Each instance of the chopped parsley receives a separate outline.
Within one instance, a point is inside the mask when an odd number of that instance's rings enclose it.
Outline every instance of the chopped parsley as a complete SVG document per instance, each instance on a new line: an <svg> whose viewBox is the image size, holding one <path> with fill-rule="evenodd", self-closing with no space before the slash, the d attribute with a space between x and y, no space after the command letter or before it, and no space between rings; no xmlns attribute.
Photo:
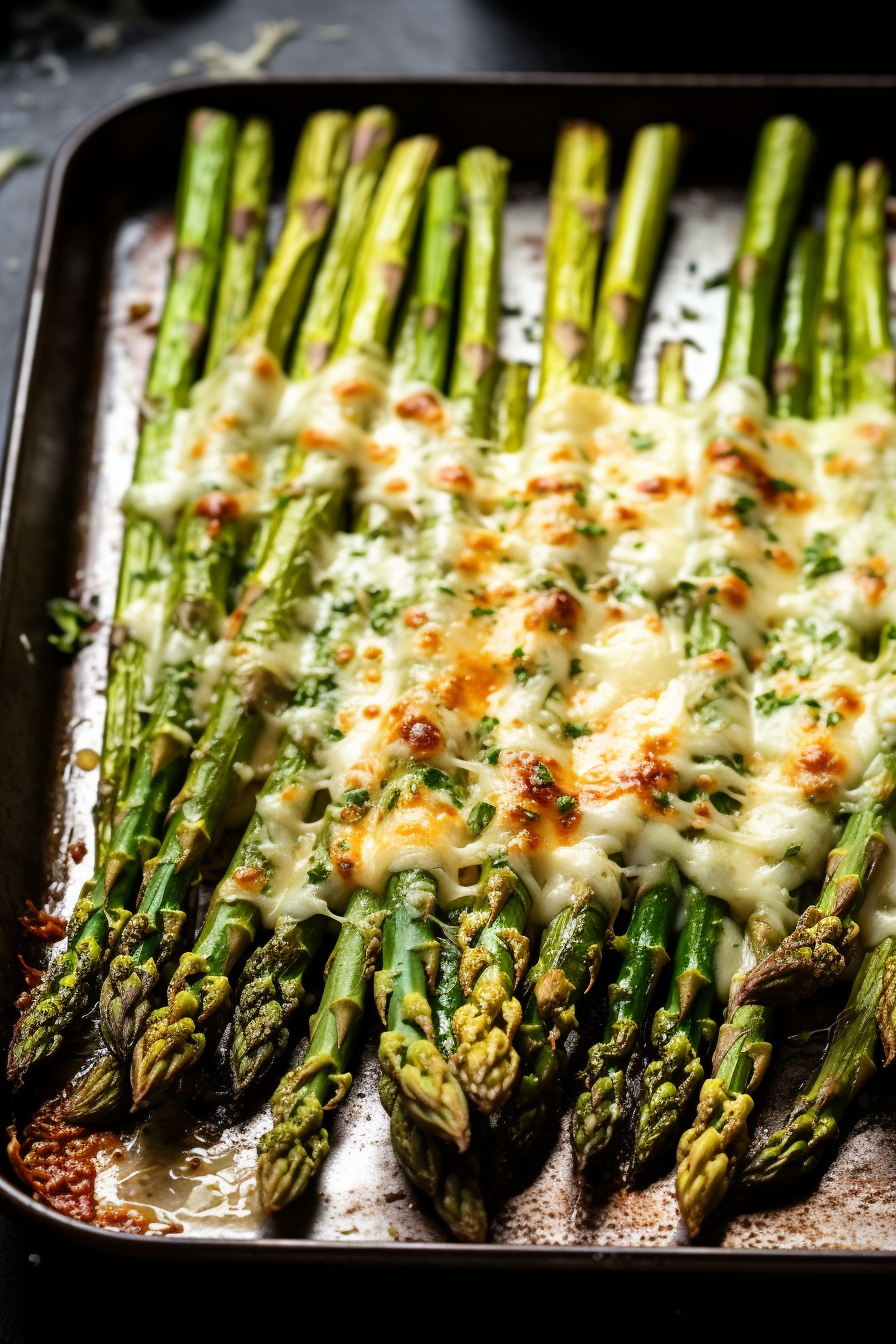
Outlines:
<svg viewBox="0 0 896 1344"><path fill-rule="evenodd" d="M530 773L530 780L534 782L538 787L549 787L553 785L554 781L550 772L544 763L540 761L536 761L532 767Z"/></svg>
<svg viewBox="0 0 896 1344"><path fill-rule="evenodd" d="M651 434L631 430L629 436L630 442L635 450L640 452L652 449L655 445L655 440Z"/></svg>
<svg viewBox="0 0 896 1344"><path fill-rule="evenodd" d="M341 803L345 807L361 808L369 803L369 791L365 789L352 789L345 792Z"/></svg>
<svg viewBox="0 0 896 1344"><path fill-rule="evenodd" d="M607 529L599 523L591 522L580 522L575 525L576 534L594 537L606 535Z"/></svg>
<svg viewBox="0 0 896 1344"><path fill-rule="evenodd" d="M569 671L569 676L572 677L578 675L582 672L582 663L580 658L574 658L570 660Z"/></svg>
<svg viewBox="0 0 896 1344"><path fill-rule="evenodd" d="M580 487L575 493L573 497L576 503L583 508L587 506L587 497L584 491Z"/></svg>
<svg viewBox="0 0 896 1344"><path fill-rule="evenodd" d="M496 813L495 806L487 802L480 802L471 809L467 819L468 828L473 836L477 836L490 825Z"/></svg>
<svg viewBox="0 0 896 1344"><path fill-rule="evenodd" d="M471 609L470 616L476 618L494 615L494 608L476 606Z"/></svg>
<svg viewBox="0 0 896 1344"><path fill-rule="evenodd" d="M816 579L828 574L840 571L844 567L836 551L836 540L831 534L818 531L804 551L804 568L807 578Z"/></svg>
<svg viewBox="0 0 896 1344"><path fill-rule="evenodd" d="M524 686L528 681L530 675L524 666L518 666L514 668L514 676L517 682Z"/></svg>
<svg viewBox="0 0 896 1344"><path fill-rule="evenodd" d="M306 879L307 883L316 885L325 881L329 876L331 872L330 865L324 860L319 860L309 868Z"/></svg>
<svg viewBox="0 0 896 1344"><path fill-rule="evenodd" d="M784 854L784 858L791 858L797 856L801 850L801 842L796 842L788 846Z"/></svg>
<svg viewBox="0 0 896 1344"><path fill-rule="evenodd" d="M556 800L556 806L561 815L565 815L576 807L576 798L569 795L560 795Z"/></svg>
<svg viewBox="0 0 896 1344"><path fill-rule="evenodd" d="M757 712L764 715L768 715L781 708L795 703L799 698L796 693L782 698L773 689L759 695L754 699Z"/></svg>
<svg viewBox="0 0 896 1344"><path fill-rule="evenodd" d="M59 632L48 635L48 642L65 655L72 656L92 642L87 631L96 623L96 613L67 598L55 598L47 601L47 612Z"/></svg>
<svg viewBox="0 0 896 1344"><path fill-rule="evenodd" d="M564 727L564 735L571 738L579 738L587 735L591 735L591 729L587 722L581 723L567 723Z"/></svg>

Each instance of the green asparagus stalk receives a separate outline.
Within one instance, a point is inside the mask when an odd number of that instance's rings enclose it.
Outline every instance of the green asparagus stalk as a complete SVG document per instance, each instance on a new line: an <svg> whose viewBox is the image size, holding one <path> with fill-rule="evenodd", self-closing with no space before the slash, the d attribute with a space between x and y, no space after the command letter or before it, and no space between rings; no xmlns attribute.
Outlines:
<svg viewBox="0 0 896 1344"><path fill-rule="evenodd" d="M658 365L658 403L671 409L685 404L688 398L688 388L685 376L684 357L685 342L681 341L664 341L661 347Z"/></svg>
<svg viewBox="0 0 896 1344"><path fill-rule="evenodd" d="M393 149L375 194L345 302L334 354L339 355L357 352L383 359L390 345L395 313L404 283L417 224L424 199L426 183L440 147L433 137L419 136L401 142Z"/></svg>
<svg viewBox="0 0 896 1344"><path fill-rule="evenodd" d="M676 125L667 124L643 127L636 136L629 157L612 238L601 283L593 341L591 381L622 397L627 396L632 378L645 305L656 268L669 202L677 173L681 149L681 131Z"/></svg>
<svg viewBox="0 0 896 1344"><path fill-rule="evenodd" d="M547 288L544 315L544 336L539 397L550 395L571 383L584 382L587 369L587 351L594 314L597 270L606 221L610 142L604 129L586 122L570 122L562 128L557 145L550 190L550 218L547 247Z"/></svg>
<svg viewBox="0 0 896 1344"><path fill-rule="evenodd" d="M891 182L885 166L880 160L870 160L860 171L856 186L856 200L847 238L844 270L847 328L848 372L848 399L850 405L875 402L890 409L896 408L896 354L890 332L886 260L885 205Z"/></svg>
<svg viewBox="0 0 896 1344"><path fill-rule="evenodd" d="M773 412L777 417L807 416L810 398L813 348L815 336L821 262L821 238L812 229L799 230L793 246L786 278L779 332L771 373L771 387L773 395Z"/></svg>
<svg viewBox="0 0 896 1344"><path fill-rule="evenodd" d="M192 721L198 651L218 637L226 615L226 603L236 550L235 521L218 519L210 537L202 500L197 508L186 510L179 529L176 571L167 602L166 625L188 637L195 653L188 660L165 668L161 689L138 749L135 765L119 811L119 818L104 860L84 888L69 921L68 948L54 966L43 992L34 1000L17 1023L9 1050L8 1076L19 1087L32 1066L55 1055L69 1026L88 1004L109 949L114 947L132 906L143 865L155 855L167 808L183 777L192 740L185 726Z"/></svg>
<svg viewBox="0 0 896 1344"><path fill-rule="evenodd" d="M531 368L528 364L511 362L502 365L497 381L491 405L491 419L488 436L503 452L519 452L523 445L529 402L529 388Z"/></svg>
<svg viewBox="0 0 896 1344"><path fill-rule="evenodd" d="M396 122L394 114L385 107L374 106L362 111L353 124L349 162L342 184L335 221L312 291L296 343L292 372L294 378L307 378L320 370L329 361L336 339L343 307L357 253L368 219L372 202L394 138Z"/></svg>
<svg viewBox="0 0 896 1344"><path fill-rule="evenodd" d="M202 108L189 118L178 183L173 265L159 333L146 388L146 398L154 414L143 423L134 470L135 485L157 482L163 469L174 409L186 403L206 334L220 263L227 194L236 130L234 119L227 114ZM116 808L130 774L135 743L141 731L140 707L145 698L143 646L124 632L128 610L149 588L166 561L166 543L156 522L132 512L127 515L114 618L117 632L110 664L96 821L98 863L102 863L113 832Z"/></svg>
<svg viewBox="0 0 896 1344"><path fill-rule="evenodd" d="M387 894L382 964L374 979L374 998L385 1028L380 1038L379 1058L383 1074L400 1091L403 1109L415 1125L464 1151L469 1143L469 1113L463 1092L433 1040L431 996L434 990L440 949L431 921L438 895L434 878L420 870L409 870L391 877Z"/></svg>
<svg viewBox="0 0 896 1344"><path fill-rule="evenodd" d="M892 1057L893 986L896 969L896 938L889 936L863 958L845 1009L838 1020L825 1058L808 1088L798 1098L783 1127L771 1135L744 1172L743 1184L748 1190L781 1185L810 1172L839 1138L839 1127L851 1103L877 1070L876 1049L879 1026L883 1024L888 1060Z"/></svg>
<svg viewBox="0 0 896 1344"><path fill-rule="evenodd" d="M458 934L463 951L458 977L467 999L454 1015L452 1026L457 1045L450 1062L468 1097L486 1116L494 1113L507 1102L517 1083L521 1061L512 1041L523 1017L515 991L525 973L529 956L529 943L524 933L531 909L531 896L506 861L496 857L485 863L473 904L461 917Z"/></svg>
<svg viewBox="0 0 896 1344"><path fill-rule="evenodd" d="M856 921L872 874L885 847L884 832L896 805L896 753L885 752L878 785L878 796L848 818L840 843L829 854L824 887L817 905L810 905L801 916L793 932L746 977L741 992L742 1002L781 1006L800 1001L839 978L855 951L859 929Z"/></svg>
<svg viewBox="0 0 896 1344"><path fill-rule="evenodd" d="M538 960L526 975L522 1023L517 1037L524 1070L516 1093L502 1114L503 1134L502 1155L516 1161L536 1144L551 1114L556 1113L559 1090L566 1064L563 1042L570 1031L578 1026L574 1005L594 984L600 965L609 917L608 911L586 884L581 882L570 905L561 910L544 932Z"/></svg>
<svg viewBox="0 0 896 1344"><path fill-rule="evenodd" d="M396 366L404 363L408 377L426 382L438 388L444 387L450 350L451 324L458 264L465 233L465 226L457 168L445 167L433 173L428 183L420 252L407 318L409 334L403 362L396 358Z"/></svg>
<svg viewBox="0 0 896 1344"><path fill-rule="evenodd" d="M240 327L249 312L255 289L259 260L264 244L273 162L273 139L269 123L259 118L250 118L241 130L236 147L220 283L206 359L205 374L212 372L235 344Z"/></svg>
<svg viewBox="0 0 896 1344"><path fill-rule="evenodd" d="M780 117L768 121L762 129L747 193L745 215L737 256L731 272L727 320L718 380L750 374L764 382L768 366L772 311L790 236L804 189L815 141L813 133L796 117Z"/></svg>
<svg viewBox="0 0 896 1344"><path fill-rule="evenodd" d="M820 302L817 318L813 354L812 385L812 412L814 419L842 413L846 407L846 385L845 318L843 284L844 259L854 200L855 174L852 165L844 162L835 169L830 181L827 200Z"/></svg>
<svg viewBox="0 0 896 1344"><path fill-rule="evenodd" d="M687 906L686 923L676 946L667 1005L655 1013L650 1039L658 1057L649 1063L644 1073L635 1132L632 1169L639 1174L665 1154L678 1137L688 1106L703 1082L704 1070L700 1057L715 1039L717 1024L713 1015L716 998L714 968L716 948L726 909L725 903L689 883L683 898Z"/></svg>
<svg viewBox="0 0 896 1344"><path fill-rule="evenodd" d="M702 1084L694 1125L681 1136L677 1152L676 1190L680 1212L690 1237L696 1237L726 1196L736 1178L749 1144L748 1119L753 1107L752 1095L766 1072L772 1053L769 1037L773 1011L764 1006L740 1003L740 993L747 967L732 979L726 1021L720 1029L713 1058L713 1075ZM753 965L776 948L782 936L759 909L749 916L744 933L744 948Z"/></svg>
<svg viewBox="0 0 896 1344"><path fill-rule="evenodd" d="M287 200L287 217L272 259L239 334L240 342L263 345L282 362L315 274L318 259L332 218L349 155L351 122L347 113L328 111L311 116L305 126L297 149Z"/></svg>
<svg viewBox="0 0 896 1344"><path fill-rule="evenodd" d="M283 706L288 691L257 660L264 649L288 637L295 623L296 598L310 591L313 553L321 536L334 529L341 507L346 481L310 491L297 496L291 479L284 488L278 520L270 532L267 548L251 580L252 600L240 630L238 667L219 688L207 727L193 757L183 789L172 804L161 849L146 877L139 911L128 918L120 938L118 955L112 961L100 995L101 1024L108 1047L126 1062L151 1012L151 995L160 971L174 956L186 915L186 902L200 862L235 795L239 781L239 769L247 764L262 727L264 712Z"/></svg>
<svg viewBox="0 0 896 1344"><path fill-rule="evenodd" d="M590 1047L585 1078L587 1089L577 1099L573 1117L573 1139L578 1158L586 1163L608 1148L623 1112L626 1068L637 1043L651 998L663 969L668 962L672 926L681 895L680 877L674 864L666 861L656 883L639 893L628 931L621 942L625 950L617 981L608 990L609 1009L602 1042Z"/></svg>
<svg viewBox="0 0 896 1344"><path fill-rule="evenodd" d="M458 164L459 181L468 221L468 235L463 268L457 339L450 384L450 395L456 407L459 421L471 436L485 437L488 430L489 409L497 370L497 345L500 307L501 252L503 213L510 164L490 149L477 147L461 155Z"/></svg>
<svg viewBox="0 0 896 1344"><path fill-rule="evenodd" d="M275 867L264 851L271 838L264 811L268 799L287 796L295 807L302 801L310 808L314 790L300 788L309 763L307 751L287 737L260 796L254 814L226 872L213 897L201 932L191 952L183 954L167 989L167 1005L150 1013L145 1030L135 1046L131 1064L131 1080L135 1110L152 1104L172 1086L196 1068L204 1052L208 1030L230 1005L230 972L257 937L262 917L261 904L270 892ZM325 917L319 914L301 922L289 920L292 960L288 991L292 1006L302 998L304 974L324 935ZM251 900L232 895L241 888L251 892ZM286 936L286 929L280 928L280 941Z"/></svg>
<svg viewBox="0 0 896 1344"><path fill-rule="evenodd" d="M352 1079L348 1069L364 1010L368 985L380 949L383 903L374 893L361 889L353 894L329 965L325 988L317 1011L311 1018L309 1043L299 1067L285 1075L272 1100L274 1126L261 1139L258 1146L257 1179L259 1202L266 1212L278 1211L301 1195L330 1151L323 1113L336 1107L351 1087Z"/></svg>

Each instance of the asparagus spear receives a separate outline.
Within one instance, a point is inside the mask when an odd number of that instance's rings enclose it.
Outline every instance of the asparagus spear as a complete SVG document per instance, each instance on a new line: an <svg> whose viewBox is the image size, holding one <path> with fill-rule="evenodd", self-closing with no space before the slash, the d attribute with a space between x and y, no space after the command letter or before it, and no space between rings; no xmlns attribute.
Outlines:
<svg viewBox="0 0 896 1344"><path fill-rule="evenodd" d="M491 405L491 421L488 437L505 452L519 452L523 445L529 401L529 388L531 369L528 364L511 362L503 365L498 377Z"/></svg>
<svg viewBox="0 0 896 1344"><path fill-rule="evenodd" d="M287 199L287 217L272 259L239 334L241 341L262 345L283 362L296 323L312 282L321 250L329 227L349 155L351 122L348 114L338 111L327 111L312 116L305 125L296 153Z"/></svg>
<svg viewBox="0 0 896 1344"><path fill-rule="evenodd" d="M168 597L166 626L190 638L192 655L166 669L158 698L138 749L136 762L120 808L119 819L103 862L86 884L70 919L68 948L54 966L42 994L34 1000L16 1025L9 1051L8 1075L19 1087L32 1065L56 1053L69 1026L88 1004L99 971L127 919L143 866L158 850L158 838L170 800L183 779L187 754L193 743L186 727L193 717L192 694L197 673L196 658L218 635L226 615L226 601L236 548L235 522L228 518L210 537L202 502L184 515L179 530L175 579Z"/></svg>
<svg viewBox="0 0 896 1344"><path fill-rule="evenodd" d="M202 108L189 117L179 177L172 272L145 395L155 414L143 423L134 470L135 485L157 481L162 473L174 408L184 405L196 372L198 355L204 342L219 265L229 178L236 130L235 120L227 114ZM96 817L98 863L103 861L114 827L115 810L131 770L133 746L141 731L139 706L144 698L144 649L139 642L124 633L113 640ZM114 619L116 631L124 631L128 608L147 592L164 563L166 547L157 523L131 512L126 521Z"/></svg>
<svg viewBox="0 0 896 1344"><path fill-rule="evenodd" d="M782 1006L811 996L817 989L831 984L843 971L856 950L858 927L856 920L872 874L885 846L884 831L896 805L896 753L884 752L877 797L849 817L840 842L829 854L824 887L817 905L811 905L802 914L793 932L783 939L778 948L763 959L745 979L741 993L742 1002Z"/></svg>
<svg viewBox="0 0 896 1344"><path fill-rule="evenodd" d="M457 269L465 233L465 226L457 168L447 167L435 171L429 179L419 259L407 316L407 350L396 352L396 368L407 370L407 376L441 388L445 380L450 349L450 333Z"/></svg>
<svg viewBox="0 0 896 1344"><path fill-rule="evenodd" d="M678 1144L676 1187L679 1209L690 1237L695 1237L723 1200L738 1173L749 1143L747 1122L753 1107L752 1095L768 1068L772 1048L768 1040L773 1013L769 1007L741 1003L740 994L747 967L733 978L725 1023L720 1030L713 1059L713 1074L702 1085L694 1125L683 1134ZM745 954L753 965L776 948L781 938L780 932L768 923L761 910L755 910L748 919L744 933Z"/></svg>
<svg viewBox="0 0 896 1344"><path fill-rule="evenodd" d="M280 515L270 534L266 551L250 583L254 599L243 619L238 648L243 656L217 692L210 720L192 760L183 789L172 803L163 844L145 881L139 912L130 916L121 935L118 954L112 961L100 995L101 1023L107 1045L126 1062L151 1010L150 996L163 966L174 956L185 917L186 902L200 862L236 792L240 768L248 762L262 726L264 712L283 704L286 690L258 659L265 648L287 637L294 626L296 598L310 590L312 557L320 537L333 529L341 507L346 482L340 468L333 482L296 496L297 474L291 473L281 498Z"/></svg>
<svg viewBox="0 0 896 1344"><path fill-rule="evenodd" d="M181 722L191 715L188 668L170 668L147 728L139 735L139 704L143 699L144 648L127 636L112 656L98 813L98 861L96 873L86 885L70 919L67 951L55 962L42 993L33 1000L16 1025L8 1056L8 1077L19 1087L33 1065L56 1054L67 1028L86 1005L109 943L114 941L131 900L141 864L154 852L161 816L181 778L188 739ZM184 399L197 354L184 336L187 323L205 324L217 269L223 213L220 203L232 153L233 121L222 114L201 111L189 121L179 188L176 259L147 392L158 407L158 418L143 426L134 479L144 483L160 470L173 409ZM234 549L233 522L225 522L219 549L210 544L205 519L194 511L181 525L174 576L168 593L168 623L190 635L215 639L223 613ZM152 580L138 565L161 564L166 547L156 523L135 515L127 521L117 603L117 620ZM130 768L135 740L140 741L133 772ZM113 829L114 801L121 806Z"/></svg>
<svg viewBox="0 0 896 1344"><path fill-rule="evenodd" d="M433 877L419 870L409 870L393 876L388 885L383 943L382 967L374 978L374 998L384 1026L378 1052L383 1075L400 1090L403 1109L414 1124L436 1137L447 1140L463 1151L469 1143L469 1117L465 1096L433 1040L431 997L438 967L439 947L430 919L436 906L437 890Z"/></svg>
<svg viewBox="0 0 896 1344"><path fill-rule="evenodd" d="M390 345L394 316L404 282L427 179L439 150L439 142L431 137L419 136L400 142L392 151L374 198L347 294L334 353L338 356L357 351L382 359Z"/></svg>
<svg viewBox="0 0 896 1344"><path fill-rule="evenodd" d="M658 365L658 401L662 406L673 408L684 404L687 400L688 390L684 366L684 353L685 343L681 341L664 341L661 347Z"/></svg>
<svg viewBox="0 0 896 1344"><path fill-rule="evenodd" d="M512 1159L520 1158L537 1142L550 1115L554 1112L566 1062L562 1044L569 1032L578 1026L574 1005L594 984L600 965L609 916L606 908L582 881L575 892L573 901L556 915L543 934L538 961L530 968L525 981L526 998L518 1037L524 1071L517 1091L501 1117L505 1122L503 1152Z"/></svg>
<svg viewBox="0 0 896 1344"><path fill-rule="evenodd" d="M773 413L778 417L805 416L808 412L811 384L812 361L821 259L821 239L812 229L798 231L792 250L787 274L779 332L772 368Z"/></svg>
<svg viewBox="0 0 896 1344"><path fill-rule="evenodd" d="M573 1119L573 1138L578 1157L586 1163L608 1147L623 1111L625 1071L636 1045L650 1001L662 971L669 959L668 951L674 918L681 894L680 878L674 864L668 861L663 865L657 881L639 893L629 928L622 942L625 950L617 981L608 990L609 1011L602 1042L590 1047L585 1078L587 1089L577 1099Z"/></svg>
<svg viewBox="0 0 896 1344"><path fill-rule="evenodd" d="M544 314L544 336L539 397L547 396L569 384L585 381L587 348L594 314L597 270L606 220L610 141L603 128L586 122L569 122L562 127L557 145L550 190L550 218L547 247L547 289Z"/></svg>
<svg viewBox="0 0 896 1344"><path fill-rule="evenodd" d="M816 419L841 413L846 408L845 325L843 282L844 258L854 199L855 174L851 164L843 163L835 169L830 181L827 200L820 301L817 318L813 354L812 383L812 414Z"/></svg>
<svg viewBox="0 0 896 1344"><path fill-rule="evenodd" d="M461 423L467 432L474 437L486 437L489 411L497 368L497 343L500 308L501 245L504 205L510 164L489 148L475 148L460 156L458 163L459 182L468 218L468 237L463 266L457 340L449 390Z"/></svg>
<svg viewBox="0 0 896 1344"><path fill-rule="evenodd" d="M208 346L205 370L207 374L215 369L235 343L240 326L248 314L254 294L258 264L264 241L273 162L273 139L269 123L259 118L251 118L243 126L236 145L228 213L227 230L215 315Z"/></svg>
<svg viewBox="0 0 896 1344"><path fill-rule="evenodd" d="M715 952L726 909L725 903L689 883L683 897L687 907L686 923L676 945L671 983L666 1005L655 1014L650 1038L658 1057L649 1063L644 1073L634 1140L632 1168L637 1174L658 1160L675 1141L691 1100L703 1081L704 1072L700 1057L715 1038L717 1024L712 1016L716 998L714 974Z"/></svg>
<svg viewBox="0 0 896 1344"><path fill-rule="evenodd" d="M668 206L677 173L681 147L681 131L676 125L668 124L643 127L636 136L629 157L611 241L601 283L593 340L591 381L620 396L626 396L631 383L644 309L654 274L667 215Z"/></svg>
<svg viewBox="0 0 896 1344"><path fill-rule="evenodd" d="M893 992L896 969L896 938L889 936L863 958L845 1009L837 1021L827 1053L808 1089L798 1097L783 1127L771 1135L744 1172L743 1185L749 1189L779 1185L810 1172L839 1137L839 1127L850 1104L876 1071L876 1045L879 1028L884 1041L887 1064L893 1056Z"/></svg>
<svg viewBox="0 0 896 1344"><path fill-rule="evenodd" d="M259 798L254 814L226 872L213 897L201 931L192 951L184 954L168 986L167 1004L150 1015L144 1032L135 1045L130 1071L135 1110L149 1105L198 1065L204 1051L209 1026L227 1009L230 1001L230 972L256 938L261 921L260 901L269 893L275 867L264 849L271 842L266 805L270 799L285 799L302 814L312 802L313 788L300 788L309 763L307 750L287 737ZM325 917L319 914L301 922L290 920L289 931L281 927L277 941L289 940L291 957L288 997L293 1005L301 1000L304 974L324 935ZM233 895L242 889L254 899ZM309 702L303 687L302 703Z"/></svg>
<svg viewBox="0 0 896 1344"><path fill-rule="evenodd" d="M452 1026L457 1045L450 1063L471 1101L487 1116L502 1108L512 1094L519 1074L520 1058L512 1043L523 1014L515 992L525 972L529 954L529 941L523 934L531 908L531 896L505 860L497 856L484 865L474 902L461 917L458 934L463 951L458 977L467 999L454 1015Z"/></svg>
<svg viewBox="0 0 896 1344"><path fill-rule="evenodd" d="M848 372L848 398L850 406L871 400L892 410L896 407L896 353L890 333L886 264L885 205L890 185L889 175L882 161L870 160L861 170L857 179L855 205L847 237L844 270L847 328Z"/></svg>
<svg viewBox="0 0 896 1344"><path fill-rule="evenodd" d="M745 215L737 256L731 272L728 311L719 376L720 380L749 374L764 382L768 364L772 310L788 243L800 203L814 147L814 137L804 122L794 117L778 117L767 122L762 129L747 193Z"/></svg>
<svg viewBox="0 0 896 1344"><path fill-rule="evenodd" d="M386 107L373 106L362 111L354 121L348 167L345 173L332 232L318 272L296 343L292 372L293 378L306 378L317 372L330 360L337 334L343 306L357 252L367 223L371 205L395 134L396 118Z"/></svg>
<svg viewBox="0 0 896 1344"><path fill-rule="evenodd" d="M309 1045L298 1068L286 1074L271 1100L275 1126L263 1135L258 1146L257 1178L260 1206L269 1213L280 1209L301 1195L327 1156L329 1146L323 1111L334 1109L346 1095L353 1080L347 1071L365 1006L367 986L379 952L384 911L381 899L363 888L352 895L329 966L325 988L317 1012L311 1017Z"/></svg>

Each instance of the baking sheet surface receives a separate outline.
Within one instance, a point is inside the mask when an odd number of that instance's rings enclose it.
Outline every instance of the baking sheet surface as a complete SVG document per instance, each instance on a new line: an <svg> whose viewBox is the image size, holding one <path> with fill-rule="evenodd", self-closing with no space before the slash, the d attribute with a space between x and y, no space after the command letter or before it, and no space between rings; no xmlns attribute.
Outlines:
<svg viewBox="0 0 896 1344"><path fill-rule="evenodd" d="M229 1116L215 1101L215 1077L199 1118L171 1102L110 1148L96 1188L102 1205L138 1205L152 1221L154 1231L245 1239L266 1235L307 1237L332 1242L439 1242L444 1234L401 1173L390 1148L387 1118L378 1101L376 1050L370 1035L357 1068L355 1086L331 1128L331 1153L315 1186L299 1204L272 1221L261 1218L252 1199L255 1140L270 1121L265 1107L251 1116ZM139 404L162 301L171 235L171 215L158 212L127 219L119 226L110 256L90 472L79 522L79 560L74 586L86 599L97 595L102 627L92 646L73 662L59 714L60 770L50 847L51 895L67 915L92 864L92 821L97 771L83 768L101 745L108 638L121 538L120 499L129 481L136 444ZM703 1241L728 1248L896 1249L896 1164L893 1084L888 1078L875 1080L856 1109L858 1119L822 1178L773 1205L737 1211L709 1228ZM511 1190L491 1191L492 1239L510 1245L666 1247L683 1243L671 1173L646 1188L622 1192L610 1183L582 1186L575 1176L564 1114L558 1116L553 1142ZM665 258L647 317L634 386L635 400L652 400L656 390L656 355L664 338L688 339L687 368L693 396L704 395L714 378L724 320L726 288L712 283L729 265L740 222L740 197L732 192L691 189L675 197ZM545 198L539 187L516 187L507 212L501 347L504 356L537 362L544 283ZM776 1123L818 1055L782 1043L757 1110L760 1129ZM842 993L784 1019L779 1037L833 1020ZM580 1042L567 1079L565 1106L569 1105L585 1049ZM596 1035L599 1001L584 1013L583 1042ZM78 863L70 851L77 840L88 850Z"/></svg>

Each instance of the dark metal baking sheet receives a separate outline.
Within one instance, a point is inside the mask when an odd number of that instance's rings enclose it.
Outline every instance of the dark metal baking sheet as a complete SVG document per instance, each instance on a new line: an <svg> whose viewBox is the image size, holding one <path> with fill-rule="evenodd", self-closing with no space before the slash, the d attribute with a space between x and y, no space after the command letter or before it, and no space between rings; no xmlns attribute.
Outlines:
<svg viewBox="0 0 896 1344"><path fill-rule="evenodd" d="M617 177L631 134L645 121L678 119L690 141L669 244L647 327L635 394L650 397L654 350L665 335L690 334L706 354L692 356L695 391L704 391L716 355L723 300L702 284L724 262L760 124L769 115L788 110L806 116L821 136L814 195L820 200L826 173L838 158L894 153L896 79L779 80L642 77L474 77L446 80L277 80L180 84L95 118L62 150L48 188L0 502L0 703L4 708L4 785L0 793L0 976L4 1035L20 981L17 954L33 955L16 922L27 898L53 897L67 910L91 857L76 866L66 851L73 840L88 839L96 775L79 771L73 757L101 740L107 630L67 669L46 642L45 600L68 589L102 595L101 615L109 615L120 534L117 504L130 474L142 377L152 348L153 314L163 291L171 193L184 118L202 100L241 114L259 111L274 122L282 182L301 120L316 108L386 101L400 113L404 132L428 130L443 137L446 156L484 140L512 158L518 191L510 230L522 252L531 245L526 209L537 215L559 121L579 114L600 120L613 134ZM896 1262L896 1085L887 1077L872 1084L836 1158L818 1179L779 1202L742 1209L711 1227L699 1246L682 1245L670 1176L634 1192L577 1184L560 1115L553 1150L492 1206L492 1243L483 1247L450 1246L397 1169L376 1095L374 1057L367 1048L354 1090L333 1125L333 1150L316 1192L276 1221L231 1226L227 1236L205 1236L201 1207L188 1235L138 1238L77 1224L32 1201L4 1171L0 1184L4 1201L98 1247L147 1255L437 1261L657 1269L891 1270ZM772 1084L758 1104L759 1124L773 1124L813 1063L786 1035L834 1016L836 996L782 1022ZM260 1121L249 1117L227 1128L204 1119L191 1137L209 1170L223 1166L235 1189L251 1170L252 1136ZM154 1121L158 1143L188 1119L171 1110ZM11 1099L3 1096L4 1122L12 1113ZM509 324L506 340L524 340ZM140 1198L137 1172L130 1198Z"/></svg>

